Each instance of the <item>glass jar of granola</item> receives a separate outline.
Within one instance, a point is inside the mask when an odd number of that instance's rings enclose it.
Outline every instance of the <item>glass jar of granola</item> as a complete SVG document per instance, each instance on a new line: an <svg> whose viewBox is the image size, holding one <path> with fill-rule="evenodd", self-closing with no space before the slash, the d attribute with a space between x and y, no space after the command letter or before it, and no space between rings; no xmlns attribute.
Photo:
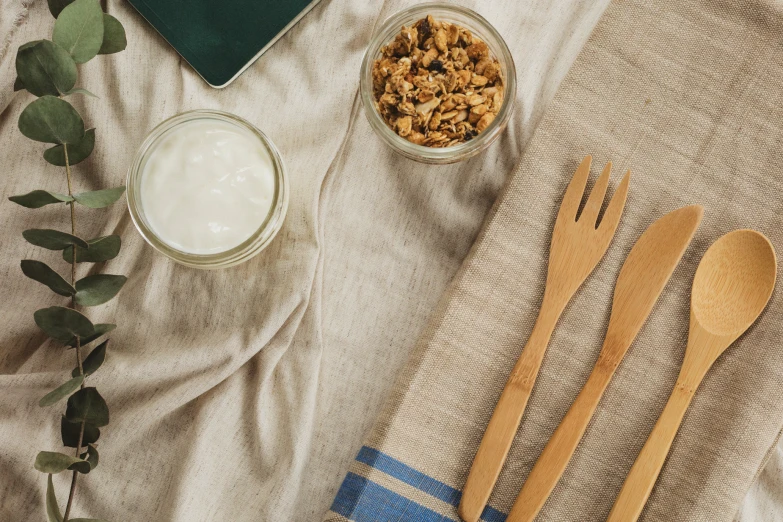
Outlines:
<svg viewBox="0 0 783 522"><path fill-rule="evenodd" d="M504 130L513 111L516 91L516 75L513 59L507 46L495 29L482 17L469 9L448 3L424 3L404 10L385 21L373 37L362 62L360 94L365 112L371 125L381 139L402 155L424 163L444 164L458 162L473 156L487 148Z"/></svg>

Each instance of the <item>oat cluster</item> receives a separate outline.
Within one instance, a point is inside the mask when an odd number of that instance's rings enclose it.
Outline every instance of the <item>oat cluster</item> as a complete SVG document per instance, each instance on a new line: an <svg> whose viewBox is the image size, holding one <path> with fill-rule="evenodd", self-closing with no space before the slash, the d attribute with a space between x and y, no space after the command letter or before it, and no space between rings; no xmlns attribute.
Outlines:
<svg viewBox="0 0 783 522"><path fill-rule="evenodd" d="M374 61L372 73L374 95L377 109L385 121L397 134L416 144L432 147L449 147L470 140L486 129L496 116L502 106L504 95L500 64L490 53L488 46L466 28L444 21L436 21L430 15L409 27L404 27L391 43L382 48L382 57Z"/></svg>

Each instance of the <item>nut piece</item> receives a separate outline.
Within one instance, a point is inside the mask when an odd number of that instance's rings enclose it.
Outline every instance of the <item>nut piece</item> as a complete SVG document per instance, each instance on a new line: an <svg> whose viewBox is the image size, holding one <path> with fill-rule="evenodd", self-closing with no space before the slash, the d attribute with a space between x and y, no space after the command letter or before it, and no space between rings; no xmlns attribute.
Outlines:
<svg viewBox="0 0 783 522"><path fill-rule="evenodd" d="M487 44L472 34L469 30L454 23L436 20L430 15L409 27L403 27L393 41L381 49L382 56L373 62L372 81L376 109L389 127L402 137L413 143L429 147L449 147L471 140L490 125L502 106L504 98L504 86L500 64L491 54Z"/></svg>

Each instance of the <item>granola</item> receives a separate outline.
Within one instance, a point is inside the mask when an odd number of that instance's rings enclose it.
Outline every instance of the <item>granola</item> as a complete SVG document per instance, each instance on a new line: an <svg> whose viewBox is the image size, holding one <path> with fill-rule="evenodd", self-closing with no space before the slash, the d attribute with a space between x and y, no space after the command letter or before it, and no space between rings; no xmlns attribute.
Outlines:
<svg viewBox="0 0 783 522"><path fill-rule="evenodd" d="M469 141L487 128L499 112L504 100L504 86L499 62L491 54L488 45L463 27L428 16L409 27L404 26L394 40L382 48L382 57L374 61L372 70L373 90L377 109L389 127L402 137L413 143L430 147L448 147Z"/></svg>

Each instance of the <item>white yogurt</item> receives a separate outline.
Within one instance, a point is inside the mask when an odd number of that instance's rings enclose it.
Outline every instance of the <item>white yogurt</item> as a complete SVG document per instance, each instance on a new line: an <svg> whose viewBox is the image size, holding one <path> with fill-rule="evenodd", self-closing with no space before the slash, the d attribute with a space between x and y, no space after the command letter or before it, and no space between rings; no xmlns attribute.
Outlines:
<svg viewBox="0 0 783 522"><path fill-rule="evenodd" d="M272 157L260 139L248 129L221 120L211 119L182 123L162 138L151 152L143 168L140 185L141 204L149 226L161 241L182 252L203 255L224 252L238 246L252 236L262 225L270 212L275 196L275 169Z"/></svg>

